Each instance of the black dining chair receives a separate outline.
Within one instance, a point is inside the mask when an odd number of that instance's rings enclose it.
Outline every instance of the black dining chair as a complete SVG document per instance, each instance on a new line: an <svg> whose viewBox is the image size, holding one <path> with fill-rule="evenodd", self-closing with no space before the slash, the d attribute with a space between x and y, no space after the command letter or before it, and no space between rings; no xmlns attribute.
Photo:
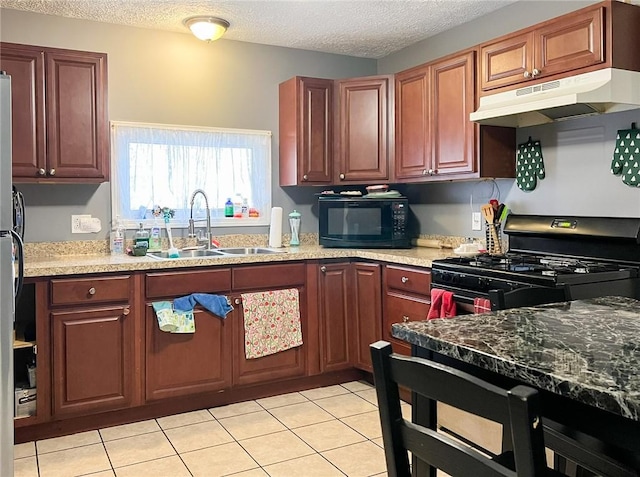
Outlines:
<svg viewBox="0 0 640 477"><path fill-rule="evenodd" d="M388 475L392 477L409 477L411 473L407 451L411 452L418 459L454 477L491 477L495 476L526 477L556 476L562 475L547 468L546 463L542 422L539 410L538 392L532 388L520 385L508 390L500 388L478 378L445 365L424 359L393 354L389 342L379 341L370 345ZM505 431L510 432L513 449L494 457L483 454L444 433L405 420L402 415L398 388L400 384L427 398L441 402L502 424Z"/></svg>
<svg viewBox="0 0 640 477"><path fill-rule="evenodd" d="M523 287L507 292L498 289L489 291L488 294L491 305L491 311L529 306L533 306L542 304L569 301L571 300L571 292L569 284L562 287L555 288L543 287Z"/></svg>

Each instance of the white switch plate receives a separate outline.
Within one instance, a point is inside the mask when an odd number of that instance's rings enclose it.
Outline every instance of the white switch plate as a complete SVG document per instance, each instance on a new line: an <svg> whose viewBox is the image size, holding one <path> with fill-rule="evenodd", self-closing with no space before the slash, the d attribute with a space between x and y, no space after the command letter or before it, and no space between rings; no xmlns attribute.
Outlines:
<svg viewBox="0 0 640 477"><path fill-rule="evenodd" d="M483 230L482 229L481 216L481 212L473 212L472 215L472 230L477 231Z"/></svg>
<svg viewBox="0 0 640 477"><path fill-rule="evenodd" d="M72 215L71 218L71 233L87 233L87 231L83 229L82 224L82 219L87 219L91 218L91 215Z"/></svg>

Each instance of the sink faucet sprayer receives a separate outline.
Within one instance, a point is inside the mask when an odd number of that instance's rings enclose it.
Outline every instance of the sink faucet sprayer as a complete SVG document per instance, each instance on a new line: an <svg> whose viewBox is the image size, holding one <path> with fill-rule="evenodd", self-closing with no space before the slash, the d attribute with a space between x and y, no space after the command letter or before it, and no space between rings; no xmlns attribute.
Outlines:
<svg viewBox="0 0 640 477"><path fill-rule="evenodd" d="M201 194L204 198L206 210L206 231L207 249L211 249L212 245L211 221L210 216L210 211L207 194L201 189L197 189L191 194L190 205L190 215L188 233L189 237L196 237L195 230L195 226L193 218L193 207L196 195Z"/></svg>

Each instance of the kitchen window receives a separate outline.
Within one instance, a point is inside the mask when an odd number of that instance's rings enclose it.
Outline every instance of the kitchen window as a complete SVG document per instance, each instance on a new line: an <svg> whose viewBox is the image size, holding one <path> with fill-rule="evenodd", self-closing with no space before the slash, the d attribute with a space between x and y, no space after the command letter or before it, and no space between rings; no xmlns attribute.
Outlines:
<svg viewBox="0 0 640 477"><path fill-rule="evenodd" d="M211 128L119 122L111 121L111 168L112 220L118 217L126 228L137 228L139 223L151 224L154 220L152 213L154 206L167 207L176 211L171 223L176 227L186 227L189 219L191 194L197 189L203 189L208 197L212 223L215 227L234 226L269 225L268 212L271 208L271 131ZM259 217L227 218L223 212L228 199L235 201L246 199L246 205L258 212ZM194 204L194 220L206 220L205 205L200 194Z"/></svg>

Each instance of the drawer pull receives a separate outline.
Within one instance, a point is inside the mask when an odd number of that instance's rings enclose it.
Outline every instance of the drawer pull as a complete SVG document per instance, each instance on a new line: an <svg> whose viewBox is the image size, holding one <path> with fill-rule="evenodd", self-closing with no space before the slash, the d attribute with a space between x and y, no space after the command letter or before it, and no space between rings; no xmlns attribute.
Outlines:
<svg viewBox="0 0 640 477"><path fill-rule="evenodd" d="M234 300L234 304L239 305L241 304L241 299L239 298L235 298Z"/></svg>
<svg viewBox="0 0 640 477"><path fill-rule="evenodd" d="M123 310L122 314L125 316L129 315L130 313L130 307L125 307Z"/></svg>
<svg viewBox="0 0 640 477"><path fill-rule="evenodd" d="M43 176L47 175L46 174L46 170L44 168L40 168L38 171L38 175Z"/></svg>
<svg viewBox="0 0 640 477"><path fill-rule="evenodd" d="M320 269L321 273L326 273L327 269L326 270L326 266L321 266Z"/></svg>
<svg viewBox="0 0 640 477"><path fill-rule="evenodd" d="M401 278L401 282L403 283L407 283L409 280L409 278L404 276Z"/></svg>
<svg viewBox="0 0 640 477"><path fill-rule="evenodd" d="M55 176L56 172L55 168L53 168L49 170L49 175L51 176Z"/></svg>
<svg viewBox="0 0 640 477"><path fill-rule="evenodd" d="M406 323L407 322L410 320L409 316L405 315L402 316L402 321Z"/></svg>
<svg viewBox="0 0 640 477"><path fill-rule="evenodd" d="M95 287L90 287L88 291L88 295L92 296L95 295L96 291Z"/></svg>

